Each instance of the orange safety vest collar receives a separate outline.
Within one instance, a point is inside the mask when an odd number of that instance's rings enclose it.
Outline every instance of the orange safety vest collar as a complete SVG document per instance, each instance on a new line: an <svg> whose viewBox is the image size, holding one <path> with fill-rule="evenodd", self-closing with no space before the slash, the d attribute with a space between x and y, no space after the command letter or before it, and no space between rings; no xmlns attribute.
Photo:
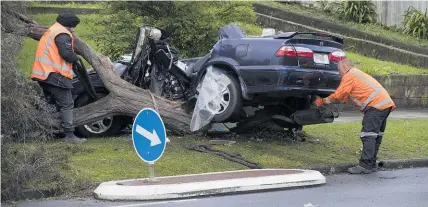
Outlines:
<svg viewBox="0 0 428 207"><path fill-rule="evenodd" d="M40 40L37 48L31 76L31 79L36 80L46 80L50 73L53 72L58 73L67 78L72 79L73 75L72 64L67 62L60 56L58 48L54 42L56 36L62 33L68 34L72 39L72 49L74 46L74 37L65 27L58 23L55 23L44 33Z"/></svg>

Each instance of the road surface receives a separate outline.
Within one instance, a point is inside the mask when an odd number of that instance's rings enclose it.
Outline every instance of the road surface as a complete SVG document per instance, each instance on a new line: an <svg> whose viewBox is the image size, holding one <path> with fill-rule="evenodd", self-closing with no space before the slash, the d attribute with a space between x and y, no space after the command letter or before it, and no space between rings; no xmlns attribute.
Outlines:
<svg viewBox="0 0 428 207"><path fill-rule="evenodd" d="M220 207L236 206L273 207L277 206L286 207L404 207L428 207L428 168L415 168L411 169L398 170L393 172L397 177L392 179L379 178L380 172L367 175L353 175L343 174L326 176L327 184L322 186L307 188L246 194L212 197L188 199L171 201L149 202L107 202L90 199L84 200L58 200L27 202L17 205L20 207L80 207L78 206L93 207L109 206L114 207L172 207L176 206L195 207ZM10 205L1 205L4 206L12 206Z"/></svg>
<svg viewBox="0 0 428 207"><path fill-rule="evenodd" d="M392 120L413 119L420 119L422 118L427 119L428 117L428 109L398 109L394 111L393 111L388 118L388 120ZM339 113L339 117L335 119L333 123L354 122L361 122L363 118L363 114L360 112L356 110L351 110L353 111L344 111ZM212 125L212 130L223 131L228 131L228 128L233 128L237 125L234 123L227 123L227 128L222 124L216 124L218 123Z"/></svg>
<svg viewBox="0 0 428 207"><path fill-rule="evenodd" d="M391 113L388 119L389 120L412 119L427 118L428 118L428 109L420 109L416 110L404 109L397 109L397 110ZM358 111L345 111L340 113L338 118L334 120L334 123L339 122L346 122L361 121L363 117L363 114Z"/></svg>

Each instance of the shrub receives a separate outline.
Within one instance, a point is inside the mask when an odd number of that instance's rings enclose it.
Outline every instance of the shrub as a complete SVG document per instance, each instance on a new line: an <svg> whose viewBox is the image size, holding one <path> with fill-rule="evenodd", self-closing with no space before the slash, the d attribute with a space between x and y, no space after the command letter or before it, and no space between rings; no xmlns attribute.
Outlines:
<svg viewBox="0 0 428 207"><path fill-rule="evenodd" d="M255 24L256 18L251 2L210 2L166 1L155 2L139 1L123 2L109 2L110 15L119 12L128 12L142 18L140 24L142 22L165 29L171 35L172 43L180 52L180 57L191 57L205 55L211 48L214 43L218 40L219 32L219 28L231 23L238 23L242 25ZM99 43L100 47L111 47L106 40L111 39L117 41L121 41L125 45L129 45L132 49L137 28L135 25L128 29L115 27L114 23L106 24L101 32L111 37L102 39ZM118 34L122 34L123 38L114 37L115 34L108 34L107 31L115 29ZM116 54L111 51L105 50L109 55ZM257 31L252 28L245 26L253 32Z"/></svg>
<svg viewBox="0 0 428 207"><path fill-rule="evenodd" d="M359 23L374 23L374 17L376 14L376 6L373 2L369 1L346 1L344 2L343 3L343 7L342 18Z"/></svg>
<svg viewBox="0 0 428 207"><path fill-rule="evenodd" d="M94 24L99 25L96 27L92 27L92 35L88 35L87 37L95 42L96 47L98 52L108 56L113 60L117 59L121 54L132 52L133 48L131 43L134 42L138 26L140 26L141 20L139 17L134 14L121 10L109 15L104 15L104 18L99 18L99 20L95 20Z"/></svg>
<svg viewBox="0 0 428 207"><path fill-rule="evenodd" d="M343 3L339 1L329 1L324 0L320 1L316 1L314 5L316 8L321 10L327 13L332 14L339 14L343 12Z"/></svg>
<svg viewBox="0 0 428 207"><path fill-rule="evenodd" d="M427 10L423 13L412 7L411 7L406 10L406 11L404 15L405 19L404 20L404 33L407 34L414 36L421 39L428 39L428 21Z"/></svg>
<svg viewBox="0 0 428 207"><path fill-rule="evenodd" d="M1 183L2 187L1 196L2 201L20 200L26 198L30 195L47 197L68 194L80 194L80 192L87 189L93 185L90 181L84 178L79 178L75 179L71 170L70 162L72 153L77 152L88 151L88 149L76 145L60 143L59 145L49 148L44 146L45 142L35 142L28 144L19 144L6 141L5 143L2 138L1 163Z"/></svg>
<svg viewBox="0 0 428 207"><path fill-rule="evenodd" d="M120 56L124 53L129 53L134 49L130 43L134 42L136 33L140 22L141 22L141 18L133 14L126 11L118 11L113 14L107 15L103 15L103 18L99 18L98 20L94 20L93 24L98 26L92 28L92 35L87 35L87 38L94 41L98 52L108 56L113 60L117 59ZM88 22L88 24L92 24L92 22Z"/></svg>

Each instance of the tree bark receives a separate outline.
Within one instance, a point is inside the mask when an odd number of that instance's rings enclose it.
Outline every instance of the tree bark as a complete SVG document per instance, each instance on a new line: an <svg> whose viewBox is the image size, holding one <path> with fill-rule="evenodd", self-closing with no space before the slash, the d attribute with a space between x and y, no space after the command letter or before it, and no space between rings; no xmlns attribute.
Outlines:
<svg viewBox="0 0 428 207"><path fill-rule="evenodd" d="M82 56L94 69L98 73L104 84L110 93L105 97L93 103L74 109L74 125L79 126L84 124L88 124L106 117L116 115L120 115L135 116L142 108L154 108L155 100L158 111L167 129L171 132L177 134L186 134L191 133L190 128L191 114L188 114L181 106L181 102L173 102L154 95L153 99L150 91L139 88L121 79L115 71L112 63L108 57L98 54L81 39L75 36L74 48L76 53ZM27 37L37 40L39 40L48 27L37 24L29 18L23 15L14 13L15 17L26 23L15 25L5 25L1 27L5 32ZM55 125L60 126L59 118Z"/></svg>

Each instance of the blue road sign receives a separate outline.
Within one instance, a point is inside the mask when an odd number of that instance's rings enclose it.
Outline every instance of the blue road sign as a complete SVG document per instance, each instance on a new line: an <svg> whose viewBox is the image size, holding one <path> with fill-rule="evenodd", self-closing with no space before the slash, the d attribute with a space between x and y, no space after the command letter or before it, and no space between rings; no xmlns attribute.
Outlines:
<svg viewBox="0 0 428 207"><path fill-rule="evenodd" d="M164 124L161 118L157 112L150 108L144 108L139 112L135 118L133 125L132 131L132 135L134 147L139 157L144 161L148 163L153 163L159 159L162 155L165 149L166 143L166 133Z"/></svg>

